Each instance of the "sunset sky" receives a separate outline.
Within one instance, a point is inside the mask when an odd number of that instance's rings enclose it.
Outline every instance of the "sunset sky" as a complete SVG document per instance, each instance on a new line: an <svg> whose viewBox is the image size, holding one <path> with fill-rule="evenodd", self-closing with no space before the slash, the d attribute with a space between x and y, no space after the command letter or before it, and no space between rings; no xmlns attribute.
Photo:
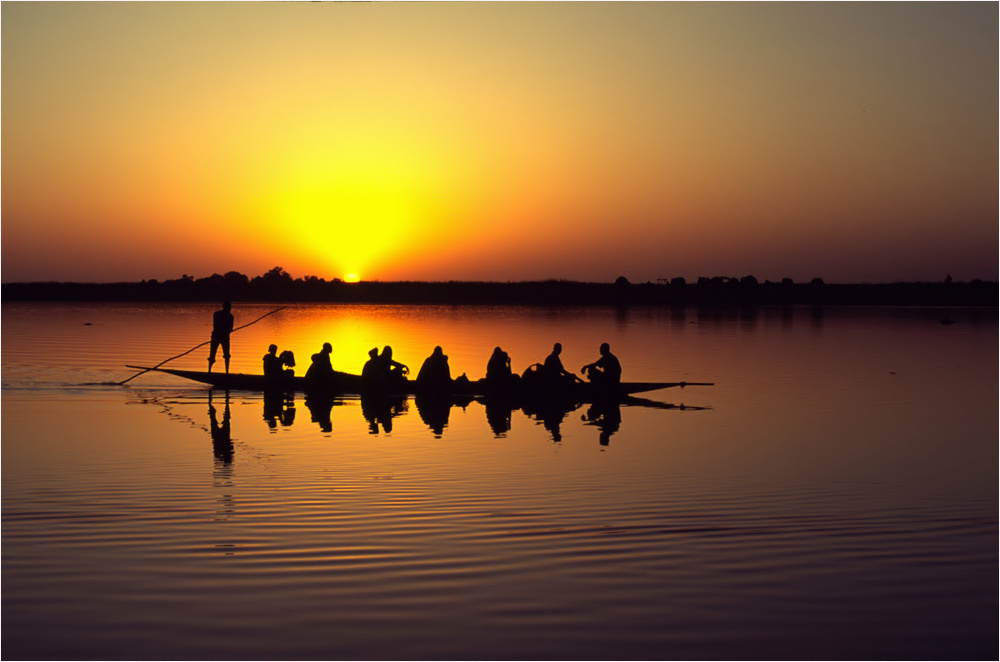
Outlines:
<svg viewBox="0 0 1000 662"><path fill-rule="evenodd" d="M378 280L632 280L720 275L837 282L998 278L998 3L2 3L2 281L128 281L241 271L254 277L279 264L293 275Z"/></svg>

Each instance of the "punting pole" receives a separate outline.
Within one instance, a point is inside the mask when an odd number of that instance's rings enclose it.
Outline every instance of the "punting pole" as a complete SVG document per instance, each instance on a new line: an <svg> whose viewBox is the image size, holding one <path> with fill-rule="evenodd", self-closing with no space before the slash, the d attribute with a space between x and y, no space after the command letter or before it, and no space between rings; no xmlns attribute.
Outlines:
<svg viewBox="0 0 1000 662"><path fill-rule="evenodd" d="M145 369L126 379L116 384L123 385L135 378L145 373L160 367L168 362L186 355L201 347L209 344L211 340L202 343L180 354L169 358L150 368ZM249 323L243 325L233 329L232 333L245 328L257 322L286 308L282 307L265 314Z"/></svg>

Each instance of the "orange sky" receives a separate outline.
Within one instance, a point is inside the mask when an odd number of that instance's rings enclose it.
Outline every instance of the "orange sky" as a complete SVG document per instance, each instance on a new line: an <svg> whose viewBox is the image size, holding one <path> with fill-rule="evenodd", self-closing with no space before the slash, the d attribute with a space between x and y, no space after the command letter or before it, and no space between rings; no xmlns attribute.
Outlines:
<svg viewBox="0 0 1000 662"><path fill-rule="evenodd" d="M998 263L998 4L978 3L7 3L2 7L2 280L119 281L241 271L253 277L279 264L294 276L342 277L353 272L368 280L519 280L555 278L601 281L752 274L762 279L822 277L829 282L997 278Z"/></svg>

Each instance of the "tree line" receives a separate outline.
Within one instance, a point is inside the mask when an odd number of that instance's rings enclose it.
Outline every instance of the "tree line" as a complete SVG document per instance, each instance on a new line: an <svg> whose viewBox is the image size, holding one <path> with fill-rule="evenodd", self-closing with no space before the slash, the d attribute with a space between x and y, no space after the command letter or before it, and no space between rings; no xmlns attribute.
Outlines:
<svg viewBox="0 0 1000 662"><path fill-rule="evenodd" d="M861 305L998 306L998 283L981 281L955 282L949 276L942 281L876 284L828 284L819 278L800 283L787 279L759 282L754 276L732 277L702 277L691 283L681 277L634 284L622 275L613 284L562 280L502 282L461 281L429 282L408 281L347 283L339 279L328 280L315 276L294 278L280 266L252 278L234 271L198 279L186 274L177 279L111 283L42 282L2 284L3 301L165 301L216 302L224 300L244 301L488 305Z"/></svg>

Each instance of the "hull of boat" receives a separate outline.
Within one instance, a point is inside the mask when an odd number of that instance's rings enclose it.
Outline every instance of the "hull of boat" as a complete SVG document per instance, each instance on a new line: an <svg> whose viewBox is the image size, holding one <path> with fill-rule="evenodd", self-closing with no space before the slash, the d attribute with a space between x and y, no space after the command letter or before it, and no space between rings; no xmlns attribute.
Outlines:
<svg viewBox="0 0 1000 662"><path fill-rule="evenodd" d="M474 381L454 381L444 390L438 389L431 393L423 390L412 380L406 380L392 387L378 390L380 394L395 395L419 395L443 397L459 396L515 399L526 398L554 398L579 401L622 398L638 393L689 385L685 382L625 382L609 387L601 388L591 383L581 382L563 384L555 388L518 383L502 389L492 388L484 380ZM363 386L361 376L348 373L336 372L321 383L308 383L304 377L298 376L275 380L252 374L196 371L161 368L146 368L138 366L126 366L131 368L161 372L208 385L216 389L244 391L278 391L319 392L348 395L360 395L370 393Z"/></svg>

